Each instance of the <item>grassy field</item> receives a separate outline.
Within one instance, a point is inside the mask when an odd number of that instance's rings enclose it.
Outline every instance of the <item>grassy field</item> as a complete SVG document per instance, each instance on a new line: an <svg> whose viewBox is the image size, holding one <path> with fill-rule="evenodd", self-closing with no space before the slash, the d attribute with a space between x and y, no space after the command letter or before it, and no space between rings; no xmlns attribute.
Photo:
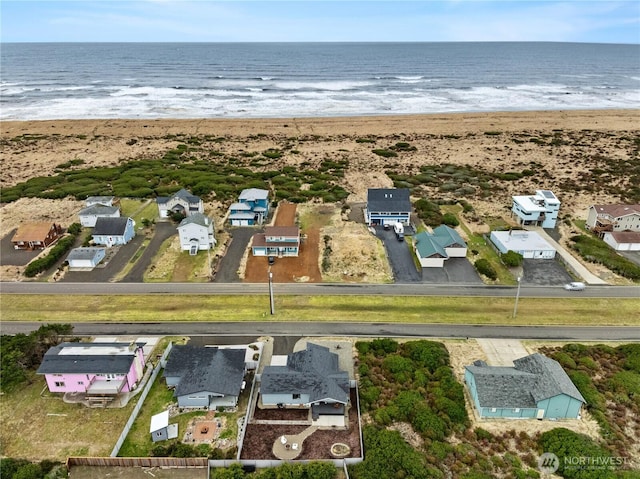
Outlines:
<svg viewBox="0 0 640 479"><path fill-rule="evenodd" d="M269 317L269 300L267 294L260 296L217 296L191 295L75 296L71 303L68 297L56 295L2 295L2 321L80 322L92 321L109 322L212 321L260 321L266 319L280 321L328 321L424 323L542 325L639 325L640 319L636 312L640 309L640 299L574 298L519 298L517 319L511 319L515 298L477 297L433 297L411 296L394 297L358 296L276 296L275 317Z"/></svg>

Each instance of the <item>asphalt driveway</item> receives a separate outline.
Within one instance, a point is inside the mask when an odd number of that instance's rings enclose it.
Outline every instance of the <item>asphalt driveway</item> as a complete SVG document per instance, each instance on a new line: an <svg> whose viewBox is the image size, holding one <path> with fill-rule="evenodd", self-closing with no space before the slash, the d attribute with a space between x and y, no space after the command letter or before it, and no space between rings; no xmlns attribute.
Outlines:
<svg viewBox="0 0 640 479"><path fill-rule="evenodd" d="M144 273L151 263L154 257L165 240L178 233L175 223L163 221L155 223L154 235L142 254L128 274L124 278L121 282L143 282L143 277Z"/></svg>
<svg viewBox="0 0 640 479"><path fill-rule="evenodd" d="M522 280L523 284L546 285L563 285L574 280L572 278L557 258L552 259L525 259L523 262L524 275Z"/></svg>
<svg viewBox="0 0 640 479"><path fill-rule="evenodd" d="M444 263L444 268L422 268L422 283L435 283L440 284L453 283L476 284L483 284L482 280L477 272L475 268L467 258L449 258Z"/></svg>
<svg viewBox="0 0 640 479"><path fill-rule="evenodd" d="M16 266L24 266L41 253L43 250L35 250L31 251L27 250L16 250L11 241L17 229L17 227L7 234L0 242L0 265L5 266L9 265Z"/></svg>
<svg viewBox="0 0 640 479"><path fill-rule="evenodd" d="M231 241L225 253L221 258L217 266L213 282L220 283L232 283L241 281L238 272L242 258L249 243L254 234L265 231L264 230L252 227L236 227L230 229Z"/></svg>
<svg viewBox="0 0 640 479"><path fill-rule="evenodd" d="M410 283L422 281L422 272L418 270L414 261L412 252L406 241L399 241L396 236L393 230L385 230L380 226L375 227L376 236L382 240L384 244L393 274L394 279L396 283Z"/></svg>

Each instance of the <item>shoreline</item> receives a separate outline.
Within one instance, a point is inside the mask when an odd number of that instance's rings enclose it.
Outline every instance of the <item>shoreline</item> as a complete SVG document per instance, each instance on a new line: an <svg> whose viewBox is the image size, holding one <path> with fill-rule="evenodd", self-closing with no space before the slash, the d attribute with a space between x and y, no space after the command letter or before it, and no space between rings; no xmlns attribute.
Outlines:
<svg viewBox="0 0 640 479"><path fill-rule="evenodd" d="M324 135L347 134L376 134L381 135L397 133L432 134L479 133L491 129L509 132L524 130L545 130L552 126L576 130L586 129L601 130L639 130L640 109L603 109L599 110L555 110L420 114L361 116L264 118L134 119L68 119L46 120L0 120L0 138L12 137L27 133L34 134L44 134L103 135L107 136L136 135L152 136L190 132L194 134L205 135L231 129L228 133L237 136L247 136L258 133L285 134L291 135L294 131L298 134ZM126 131L140 128L140 132Z"/></svg>

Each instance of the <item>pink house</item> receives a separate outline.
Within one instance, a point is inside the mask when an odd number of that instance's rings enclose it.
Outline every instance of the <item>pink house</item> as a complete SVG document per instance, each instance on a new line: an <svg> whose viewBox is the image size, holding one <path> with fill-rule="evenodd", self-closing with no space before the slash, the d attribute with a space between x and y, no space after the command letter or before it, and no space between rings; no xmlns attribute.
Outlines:
<svg viewBox="0 0 640 479"><path fill-rule="evenodd" d="M144 343L95 343L65 342L48 350L37 373L44 375L50 392L55 393L85 393L92 396L112 396L133 390L143 376L145 360L143 352Z"/></svg>

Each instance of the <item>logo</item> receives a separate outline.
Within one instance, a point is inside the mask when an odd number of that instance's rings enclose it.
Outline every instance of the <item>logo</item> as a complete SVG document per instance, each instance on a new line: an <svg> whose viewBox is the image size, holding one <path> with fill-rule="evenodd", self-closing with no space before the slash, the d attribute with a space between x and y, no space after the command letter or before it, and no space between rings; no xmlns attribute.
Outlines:
<svg viewBox="0 0 640 479"><path fill-rule="evenodd" d="M539 458L538 461L538 467L541 472L549 474L554 473L558 470L560 463L558 456L553 453L544 452Z"/></svg>

